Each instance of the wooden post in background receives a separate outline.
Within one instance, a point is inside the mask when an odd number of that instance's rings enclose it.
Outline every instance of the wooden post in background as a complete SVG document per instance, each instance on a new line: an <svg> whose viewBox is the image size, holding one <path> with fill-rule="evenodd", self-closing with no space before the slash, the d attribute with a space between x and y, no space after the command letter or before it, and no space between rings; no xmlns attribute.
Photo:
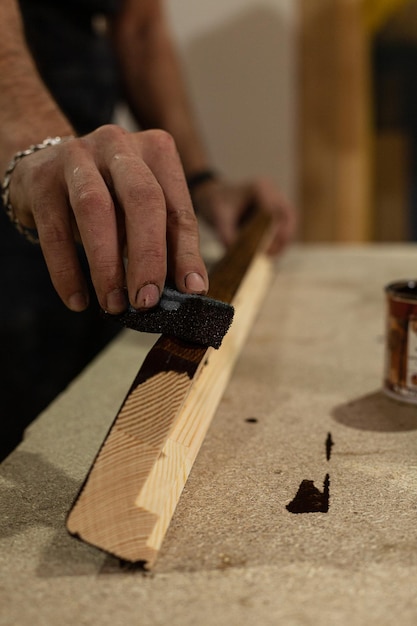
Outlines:
<svg viewBox="0 0 417 626"><path fill-rule="evenodd" d="M300 172L301 238L305 241L364 241L370 238L372 223L372 213L370 193L371 182L369 68L368 42L361 0L300 0Z"/></svg>
<svg viewBox="0 0 417 626"><path fill-rule="evenodd" d="M375 225L374 232L376 241L407 241L416 239L415 213L416 139L415 105L417 98L415 84L417 53L417 0L365 0L365 20L369 31L373 39L373 60L375 124L375 135L373 144Z"/></svg>

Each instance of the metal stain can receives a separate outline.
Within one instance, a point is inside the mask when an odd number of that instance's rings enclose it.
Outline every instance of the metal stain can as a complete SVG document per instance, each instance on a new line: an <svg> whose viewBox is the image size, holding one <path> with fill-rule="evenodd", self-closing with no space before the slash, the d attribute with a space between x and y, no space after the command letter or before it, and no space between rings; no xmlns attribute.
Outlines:
<svg viewBox="0 0 417 626"><path fill-rule="evenodd" d="M398 400L417 404L417 280L405 280L388 284L385 288L387 313L386 328L385 370L383 391L388 395Z"/></svg>

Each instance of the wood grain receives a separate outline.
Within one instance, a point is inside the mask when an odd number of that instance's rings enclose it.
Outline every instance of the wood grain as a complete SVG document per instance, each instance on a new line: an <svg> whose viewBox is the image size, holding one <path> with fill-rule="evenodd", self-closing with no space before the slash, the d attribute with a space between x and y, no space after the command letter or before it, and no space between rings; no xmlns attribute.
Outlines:
<svg viewBox="0 0 417 626"><path fill-rule="evenodd" d="M211 273L209 296L235 305L234 321L219 350L197 347L162 335L144 361L83 484L67 518L67 531L84 541L129 562L142 562L149 568L154 563L181 493L237 359L264 296L272 275L272 264L264 253L269 231L269 218L257 212L243 229L240 238Z"/></svg>

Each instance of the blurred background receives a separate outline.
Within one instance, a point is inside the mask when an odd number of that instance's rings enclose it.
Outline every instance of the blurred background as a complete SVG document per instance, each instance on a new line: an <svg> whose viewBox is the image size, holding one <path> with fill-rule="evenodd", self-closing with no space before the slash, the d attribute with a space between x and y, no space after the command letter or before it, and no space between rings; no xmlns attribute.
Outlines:
<svg viewBox="0 0 417 626"><path fill-rule="evenodd" d="M306 241L407 241L417 239L417 221L414 207L417 202L416 114L417 0L226 0L213 0L198 4L193 0L168 0L167 6L200 123L214 163L230 177L238 179L258 173L271 175L301 212L300 239Z"/></svg>

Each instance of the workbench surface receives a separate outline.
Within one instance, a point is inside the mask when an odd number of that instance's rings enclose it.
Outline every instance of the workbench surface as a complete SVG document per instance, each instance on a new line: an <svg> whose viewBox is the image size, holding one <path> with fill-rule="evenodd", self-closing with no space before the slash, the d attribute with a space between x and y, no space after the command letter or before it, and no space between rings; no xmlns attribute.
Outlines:
<svg viewBox="0 0 417 626"><path fill-rule="evenodd" d="M95 455L145 355L156 337L125 330L29 428L24 441L0 466L0 624L10 626L112 626L134 624L142 626L348 625L416 625L417 621L417 407L386 398L381 391L384 361L385 319L384 285L393 280L417 277L417 246L295 246L277 261L276 278L235 369L179 503L154 570L149 574L121 565L117 560L66 535L64 519ZM326 512L292 513L287 509L302 485L311 491L313 483Z"/></svg>

